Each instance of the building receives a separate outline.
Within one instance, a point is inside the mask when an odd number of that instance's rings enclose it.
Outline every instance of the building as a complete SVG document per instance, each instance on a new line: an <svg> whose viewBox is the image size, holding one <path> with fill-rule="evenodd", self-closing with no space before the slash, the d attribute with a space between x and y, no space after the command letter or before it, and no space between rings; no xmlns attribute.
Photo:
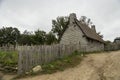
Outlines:
<svg viewBox="0 0 120 80"><path fill-rule="evenodd" d="M81 47L85 47L86 49L86 51L99 51L104 50L104 41L96 32L95 26L91 26L91 29L87 24L83 23L76 18L76 14L75 13L71 13L73 14L70 14L69 19L69 24L65 30L64 30L63 34L60 39L60 44L68 45L69 44L80 44Z"/></svg>

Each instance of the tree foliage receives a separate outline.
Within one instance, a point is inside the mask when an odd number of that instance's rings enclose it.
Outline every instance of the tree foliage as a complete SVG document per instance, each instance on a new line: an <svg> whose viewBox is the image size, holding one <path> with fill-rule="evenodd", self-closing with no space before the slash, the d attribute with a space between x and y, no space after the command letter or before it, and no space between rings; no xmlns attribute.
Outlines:
<svg viewBox="0 0 120 80"><path fill-rule="evenodd" d="M58 40L60 40L60 38L62 35L64 30L68 25L69 22L68 17L57 17L56 20L52 20L52 30L54 34L55 32L56 36L57 34Z"/></svg>
<svg viewBox="0 0 120 80"><path fill-rule="evenodd" d="M85 16L81 16L80 21L81 22L89 26L90 26L94 25L90 18L89 18Z"/></svg>
<svg viewBox="0 0 120 80"><path fill-rule="evenodd" d="M0 29L0 44L1 46L5 45L9 46L10 44L15 45L17 44L15 43L17 43L20 36L20 32L17 28L7 27L6 28L4 27Z"/></svg>
<svg viewBox="0 0 120 80"><path fill-rule="evenodd" d="M21 34L19 41L19 44L22 45L42 45L46 44L49 45L57 42L55 41L57 40L55 36L52 32L49 32L48 35L45 31L39 30L37 30L33 33L26 30L22 33L24 34Z"/></svg>
<svg viewBox="0 0 120 80"><path fill-rule="evenodd" d="M46 44L48 44L49 45L57 42L57 40L53 32L48 32L50 33L46 34Z"/></svg>
<svg viewBox="0 0 120 80"><path fill-rule="evenodd" d="M37 30L36 32L35 30L35 35L34 39L36 42L36 44L40 45L41 44L45 44L46 32L45 31Z"/></svg>
<svg viewBox="0 0 120 80"><path fill-rule="evenodd" d="M26 30L23 32L24 33L20 35L19 44L22 45L32 45L34 42L33 37L34 39L34 35L30 32Z"/></svg>
<svg viewBox="0 0 120 80"><path fill-rule="evenodd" d="M59 42L61 37L68 26L69 22L69 17L66 17L63 16L59 17L55 18L57 19L52 20L52 28L50 32L48 33L44 32L46 31L40 30L39 29L33 32L28 31L26 30L21 34L19 30L17 28L9 27L4 27L0 29L0 46L8 45L6 46L13 45L17 45L15 44L22 45L40 45L49 44L47 45L53 44ZM83 16L80 18L80 22L84 23L89 26L91 26L94 24L91 21L91 19L86 17L87 16ZM96 33L102 38L103 38L103 35L99 34L101 33Z"/></svg>

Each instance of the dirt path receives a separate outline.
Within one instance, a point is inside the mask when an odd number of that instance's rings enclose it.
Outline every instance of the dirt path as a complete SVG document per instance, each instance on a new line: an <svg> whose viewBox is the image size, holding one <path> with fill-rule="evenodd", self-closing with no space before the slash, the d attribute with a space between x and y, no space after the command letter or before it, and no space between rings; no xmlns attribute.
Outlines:
<svg viewBox="0 0 120 80"><path fill-rule="evenodd" d="M115 51L113 52L107 53L91 54L87 55L87 57L85 57L83 61L77 66L73 68L68 69L62 72L57 72L53 74L41 75L39 77L39 75L32 77L25 78L23 79L19 79L22 80L120 80L120 51Z"/></svg>

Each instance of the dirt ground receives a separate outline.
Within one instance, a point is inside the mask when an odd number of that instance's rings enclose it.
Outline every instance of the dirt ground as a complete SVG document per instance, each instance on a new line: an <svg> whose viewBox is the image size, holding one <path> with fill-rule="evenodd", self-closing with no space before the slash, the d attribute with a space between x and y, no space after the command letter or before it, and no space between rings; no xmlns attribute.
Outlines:
<svg viewBox="0 0 120 80"><path fill-rule="evenodd" d="M120 80L120 51L115 51L111 52L108 52L96 54L91 54L87 55L79 65L73 68L66 69L65 71L57 72L53 74L38 75L33 77L29 77L20 79L18 80ZM4 80L10 80L6 77L8 76L3 76ZM8 79L5 79L6 78Z"/></svg>

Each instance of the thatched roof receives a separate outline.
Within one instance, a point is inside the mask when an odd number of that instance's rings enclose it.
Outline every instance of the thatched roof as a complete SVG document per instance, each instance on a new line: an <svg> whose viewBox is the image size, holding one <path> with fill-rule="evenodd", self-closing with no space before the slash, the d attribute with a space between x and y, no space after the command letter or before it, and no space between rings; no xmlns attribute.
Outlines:
<svg viewBox="0 0 120 80"><path fill-rule="evenodd" d="M80 29L87 38L98 41L104 43L104 40L94 31L87 25L82 23L76 19L75 18L75 22L79 27ZM61 39L64 34L64 33L69 26L67 26L63 31L62 35L60 37L60 41Z"/></svg>
<svg viewBox="0 0 120 80"><path fill-rule="evenodd" d="M96 31L95 31L89 27L88 25L85 24L85 23L83 23L77 20L76 15L75 13L71 13L69 17L69 24L71 24L72 23L72 24L76 24L80 29L82 31L85 37L89 39L92 39L92 40L98 41L104 43L104 40L100 37L100 35L97 34ZM66 26L66 28L63 31L62 35L60 36L60 41L62 37L63 36L65 31L66 31L66 29L68 29L69 26ZM74 23L73 23L74 22Z"/></svg>
<svg viewBox="0 0 120 80"><path fill-rule="evenodd" d="M86 37L100 42L104 42L104 40L94 31L89 27L88 26L88 25L82 23L76 19L75 20L76 24L77 24Z"/></svg>

